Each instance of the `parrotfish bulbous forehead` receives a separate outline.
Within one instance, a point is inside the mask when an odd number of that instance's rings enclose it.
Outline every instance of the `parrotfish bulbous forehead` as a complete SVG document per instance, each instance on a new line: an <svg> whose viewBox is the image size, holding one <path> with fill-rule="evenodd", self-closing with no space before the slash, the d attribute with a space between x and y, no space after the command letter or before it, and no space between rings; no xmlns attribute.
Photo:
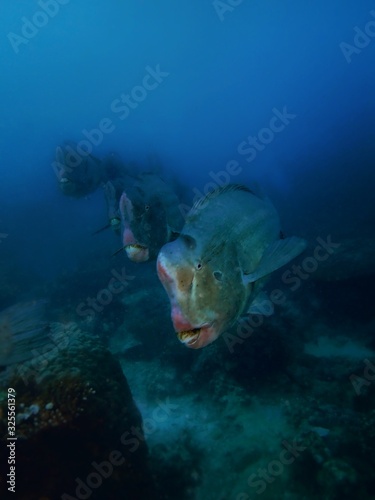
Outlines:
<svg viewBox="0 0 375 500"><path fill-rule="evenodd" d="M194 348L204 347L215 340L243 314L251 310L251 304L255 298L265 277L288 262L304 250L306 243L297 237L280 240L280 229L278 215L272 204L266 198L256 195L246 187L237 185L229 185L206 196L195 204L188 215L185 225L178 239L161 247L157 262L157 273L170 299L172 321L179 340L189 347Z"/></svg>

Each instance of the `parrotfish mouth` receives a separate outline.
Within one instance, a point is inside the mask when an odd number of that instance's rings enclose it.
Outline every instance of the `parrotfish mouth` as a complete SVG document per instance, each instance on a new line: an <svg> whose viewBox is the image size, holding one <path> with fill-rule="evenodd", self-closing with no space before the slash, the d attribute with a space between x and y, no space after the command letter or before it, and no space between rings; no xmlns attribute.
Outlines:
<svg viewBox="0 0 375 500"><path fill-rule="evenodd" d="M201 332L201 328L193 328L195 329L185 331L177 332L177 336L180 341L188 346L191 346L195 344L198 340Z"/></svg>
<svg viewBox="0 0 375 500"><path fill-rule="evenodd" d="M73 194L75 190L75 183L66 177L62 177L59 181L59 185L61 190L64 194Z"/></svg>
<svg viewBox="0 0 375 500"><path fill-rule="evenodd" d="M130 249L141 250L147 250L147 247L137 243L132 243L134 244L129 244L124 247L125 249L126 250Z"/></svg>
<svg viewBox="0 0 375 500"><path fill-rule="evenodd" d="M64 184L72 182L68 179L69 178L64 177L59 180L60 184Z"/></svg>
<svg viewBox="0 0 375 500"><path fill-rule="evenodd" d="M204 324L199 327L195 327L188 329L183 330L176 332L177 336L181 343L185 345L194 349L203 347L211 342L211 338L213 331L212 324Z"/></svg>
<svg viewBox="0 0 375 500"><path fill-rule="evenodd" d="M130 243L132 244L128 244L123 247L125 250L129 259L135 262L144 262L148 260L149 258L149 251L148 247L145 246L137 243Z"/></svg>

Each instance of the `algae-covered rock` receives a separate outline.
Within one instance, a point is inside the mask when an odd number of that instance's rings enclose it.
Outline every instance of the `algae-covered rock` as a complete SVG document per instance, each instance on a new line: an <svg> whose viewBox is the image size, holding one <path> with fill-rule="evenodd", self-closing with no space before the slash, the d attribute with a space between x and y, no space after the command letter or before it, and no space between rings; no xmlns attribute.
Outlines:
<svg viewBox="0 0 375 500"><path fill-rule="evenodd" d="M44 352L38 353L26 363L10 367L1 374L0 381L3 397L0 403L0 428L2 439L0 451L1 475L6 474L7 453L5 445L6 439L6 387L12 387L16 392L16 475L17 500L29 500L38 498L53 499L91 498L95 499L120 498L135 499L154 498L152 482L147 463L147 450L141 428L142 423L140 414L134 403L129 387L118 363L97 337L81 332L74 324L64 325L54 323L51 327L50 343L45 346ZM6 489L3 481L0 488Z"/></svg>

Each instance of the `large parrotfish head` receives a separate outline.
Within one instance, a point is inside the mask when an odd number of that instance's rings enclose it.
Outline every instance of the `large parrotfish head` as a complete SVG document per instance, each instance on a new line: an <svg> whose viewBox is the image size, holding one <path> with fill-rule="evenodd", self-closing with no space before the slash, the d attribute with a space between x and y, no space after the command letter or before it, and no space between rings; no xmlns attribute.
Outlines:
<svg viewBox="0 0 375 500"><path fill-rule="evenodd" d="M218 241L216 245L210 238L203 245L194 237L188 234L181 234L176 240L163 246L157 260L157 269L158 275L170 299L172 321L179 340L187 346L195 349L203 347L215 341L239 315L246 305L247 291L242 281L241 271L237 263L235 247L228 242Z"/></svg>

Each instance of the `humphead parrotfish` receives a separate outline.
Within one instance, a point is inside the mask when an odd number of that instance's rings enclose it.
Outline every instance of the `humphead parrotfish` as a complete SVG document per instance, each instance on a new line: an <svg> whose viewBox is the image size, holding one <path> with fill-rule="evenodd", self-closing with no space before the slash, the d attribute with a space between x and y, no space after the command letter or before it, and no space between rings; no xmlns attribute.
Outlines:
<svg viewBox="0 0 375 500"><path fill-rule="evenodd" d="M184 220L179 209L179 201L172 187L162 180L158 175L151 173L145 173L140 175L135 183L123 192L119 203L122 225L122 243L129 259L135 262L144 262L156 258L161 247L176 236L183 226Z"/></svg>
<svg viewBox="0 0 375 500"><path fill-rule="evenodd" d="M73 143L68 143L63 147L57 147L56 152L56 160L53 164L58 180L61 191L66 195L76 197L83 197L93 192L99 187L101 183L107 180L106 172L102 161L89 154L82 155L78 153L77 146Z"/></svg>
<svg viewBox="0 0 375 500"><path fill-rule="evenodd" d="M190 348L201 348L213 342L242 315L260 310L256 306L256 298L267 276L290 261L305 249L307 243L302 239L295 237L282 239L278 214L269 199L241 185L232 184L213 191L196 202L187 215L186 222L178 238L162 247L157 259L157 269L158 275L170 299L172 321L179 340Z"/></svg>
<svg viewBox="0 0 375 500"><path fill-rule="evenodd" d="M93 234L97 234L109 228L110 228L119 234L121 226L121 217L119 203L122 194L125 189L128 189L137 181L139 173L137 167L133 164L125 164L118 155L111 153L102 160L106 181L102 183L102 187L107 207L107 212L108 222L103 226L94 232Z"/></svg>

